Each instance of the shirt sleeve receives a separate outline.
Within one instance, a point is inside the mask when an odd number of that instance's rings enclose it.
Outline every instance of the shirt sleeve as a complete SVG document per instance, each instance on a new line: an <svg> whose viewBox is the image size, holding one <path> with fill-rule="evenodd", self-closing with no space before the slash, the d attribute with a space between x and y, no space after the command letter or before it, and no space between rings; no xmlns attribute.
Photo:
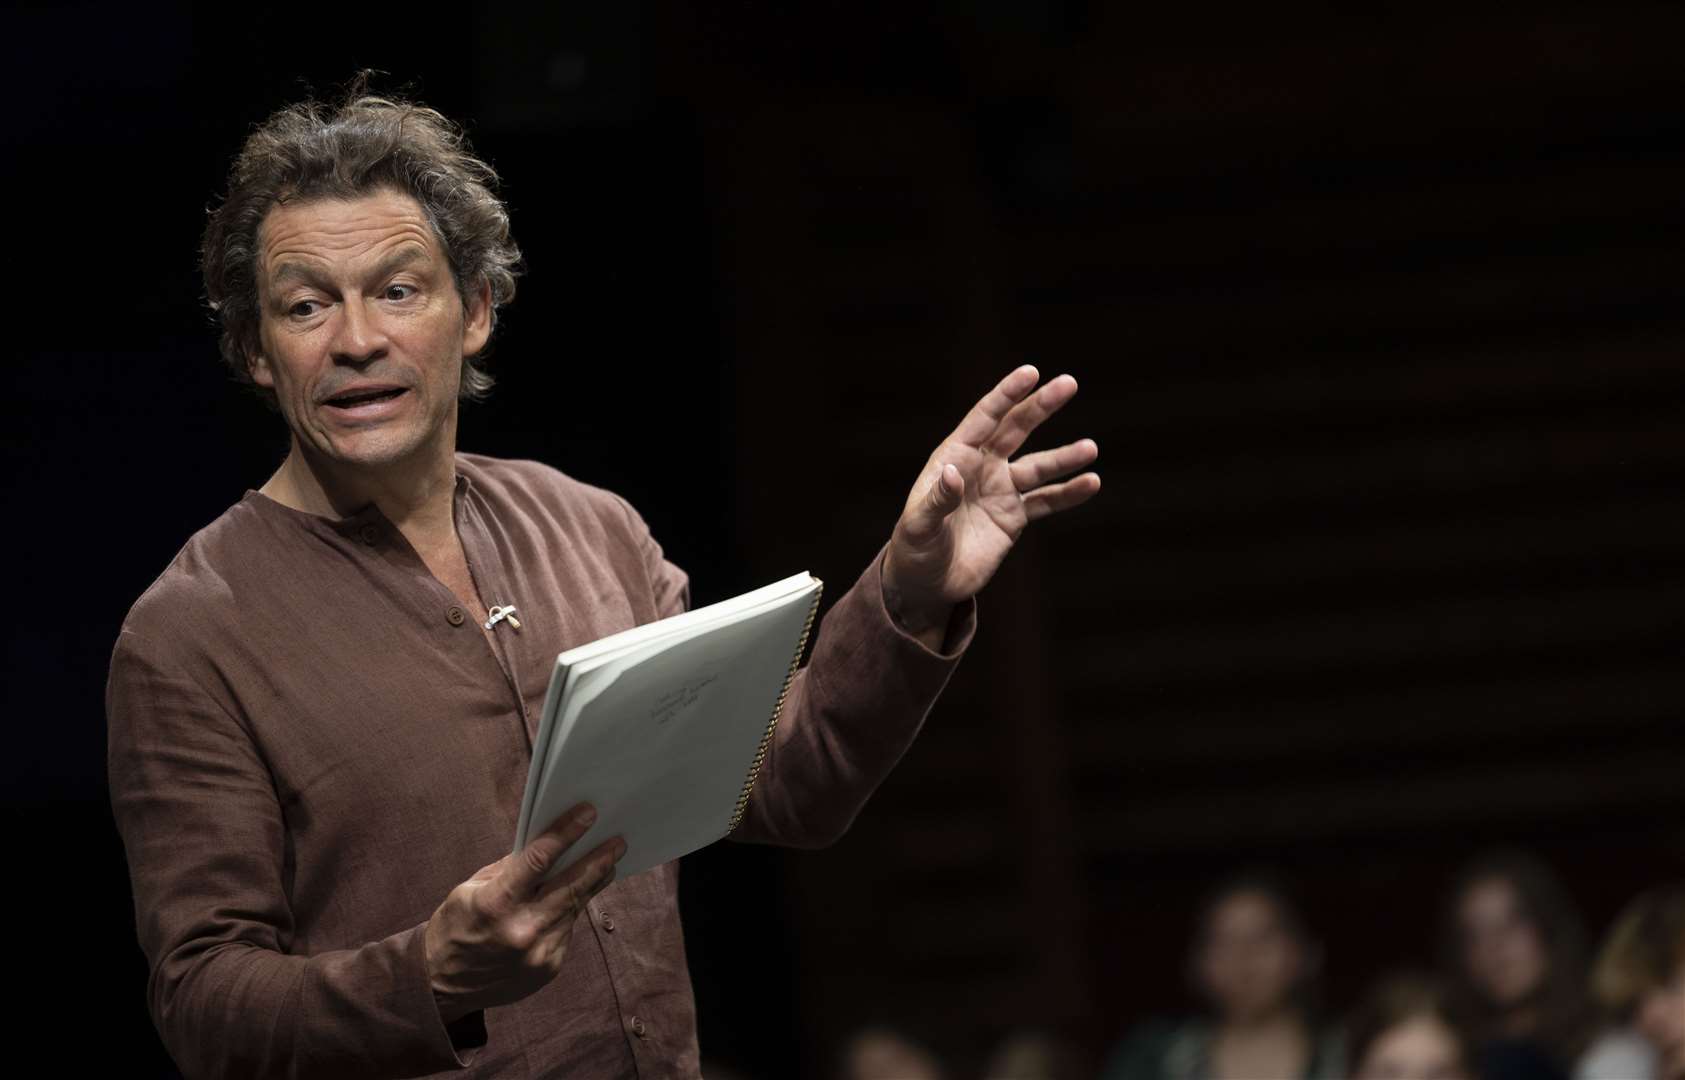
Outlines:
<svg viewBox="0 0 1685 1080"><path fill-rule="evenodd" d="M438 1013L425 967L424 923L357 947L304 956L288 953L293 927L285 884L286 837L281 809L260 749L233 715L214 696L125 628L114 651L107 689L108 771L113 812L128 858L140 944L149 961L148 1009L166 1047L186 1077L406 1077L469 1066L486 1040L483 1013L471 1014L447 1027Z"/></svg>
<svg viewBox="0 0 1685 1080"><path fill-rule="evenodd" d="M614 493L613 499L625 516L626 524L636 545L648 584L654 599L658 619L684 613L690 606L689 578L686 572L666 558L663 548L654 537L646 522L628 500Z"/></svg>
<svg viewBox="0 0 1685 1080"><path fill-rule="evenodd" d="M806 848L824 847L840 838L913 741L976 631L977 603L971 598L954 610L942 651L934 651L896 624L885 605L882 578L887 542L852 587L837 600L820 623L809 661L795 675L744 816L731 839ZM620 499L634 529L661 618L680 613L689 605L688 575L668 560L636 510Z"/></svg>
<svg viewBox="0 0 1685 1080"><path fill-rule="evenodd" d="M799 847L823 847L840 838L916 737L927 715L976 632L976 600L968 599L953 613L942 651L934 651L894 623L884 603L882 573L887 544L822 619L809 661L796 673L744 817L731 839Z"/></svg>

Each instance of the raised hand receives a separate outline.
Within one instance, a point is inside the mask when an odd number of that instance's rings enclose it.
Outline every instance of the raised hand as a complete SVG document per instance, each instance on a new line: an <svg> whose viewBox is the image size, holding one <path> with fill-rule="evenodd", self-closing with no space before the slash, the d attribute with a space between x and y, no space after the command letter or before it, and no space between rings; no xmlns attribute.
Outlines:
<svg viewBox="0 0 1685 1080"><path fill-rule="evenodd" d="M938 646L953 606L975 595L990 580L1029 522L1082 504L1100 490L1100 477L1091 471L1060 480L1092 463L1098 457L1098 445L1090 438L1011 459L1040 424L1074 398L1078 385L1071 375L1061 375L1036 389L1040 378L1037 368L1027 364L1013 371L977 403L930 456L911 491L890 541L883 574L885 602L902 626Z"/></svg>
<svg viewBox="0 0 1685 1080"><path fill-rule="evenodd" d="M545 875L591 826L596 812L586 804L579 804L521 850L484 867L454 889L436 911L425 928L426 963L436 1002L445 1023L489 1006L508 1004L532 994L560 972L576 919L588 901L613 881L614 864L625 854L624 840L611 838L546 882Z"/></svg>

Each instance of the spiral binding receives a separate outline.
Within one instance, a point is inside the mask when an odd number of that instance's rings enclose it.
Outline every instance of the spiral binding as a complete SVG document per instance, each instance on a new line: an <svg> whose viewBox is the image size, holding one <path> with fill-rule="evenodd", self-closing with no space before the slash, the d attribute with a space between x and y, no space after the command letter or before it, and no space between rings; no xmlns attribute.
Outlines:
<svg viewBox="0 0 1685 1080"><path fill-rule="evenodd" d="M823 581L815 578L815 587L808 615L788 671L774 707L769 723L755 754L727 830L728 835L740 825L759 772L763 764L791 685L796 674L815 620L823 590Z"/></svg>

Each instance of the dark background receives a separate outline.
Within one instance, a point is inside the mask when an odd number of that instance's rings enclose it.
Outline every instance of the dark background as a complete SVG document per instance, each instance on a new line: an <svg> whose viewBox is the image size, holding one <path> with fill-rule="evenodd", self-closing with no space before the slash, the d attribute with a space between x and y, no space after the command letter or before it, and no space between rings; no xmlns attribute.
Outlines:
<svg viewBox="0 0 1685 1080"><path fill-rule="evenodd" d="M705 1056L759 1077L819 1075L837 1039L868 1018L889 1018L929 1040L965 1076L1009 1026L1047 1025L1096 1055L1131 1021L1190 1004L1180 975L1192 903L1220 875L1267 863L1296 878L1327 948L1327 998L1337 1009L1386 968L1429 961L1442 890L1465 858L1498 843L1535 850L1560 871L1595 932L1630 895L1685 865L1685 678L1678 661L1685 582L1685 382L1684 15L1676 4L1385 5L1291 20L1273 9L1009 0L928 6L870 3L671 3L320 10L29 5L6 11L9 379L6 479L17 600L8 621L9 983L29 1050L63 1024L146 1075L172 1075L148 1020L121 847L106 802L102 687L121 617L188 535L268 477L286 445L279 421L227 382L200 297L195 242L238 143L269 110L369 65L455 118L500 171L529 268L496 342L497 394L464 414L463 448L542 459L630 498L707 603L804 566L843 591L879 546L926 454L979 394L1019 361L1077 374L1083 391L1045 438L1097 437L1107 488L1091 507L1033 530L981 602L981 632L918 744L842 843L817 855L723 847L686 860L684 906Z"/></svg>

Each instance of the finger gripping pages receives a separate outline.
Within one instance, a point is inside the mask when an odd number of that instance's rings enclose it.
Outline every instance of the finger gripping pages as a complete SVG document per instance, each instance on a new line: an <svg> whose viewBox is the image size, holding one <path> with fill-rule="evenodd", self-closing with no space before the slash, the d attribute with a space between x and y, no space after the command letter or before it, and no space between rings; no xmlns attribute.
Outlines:
<svg viewBox="0 0 1685 1080"><path fill-rule="evenodd" d="M522 851L522 857L527 867L534 875L541 876L548 870L558 853L551 850L550 846L542 843L534 843L529 845Z"/></svg>

